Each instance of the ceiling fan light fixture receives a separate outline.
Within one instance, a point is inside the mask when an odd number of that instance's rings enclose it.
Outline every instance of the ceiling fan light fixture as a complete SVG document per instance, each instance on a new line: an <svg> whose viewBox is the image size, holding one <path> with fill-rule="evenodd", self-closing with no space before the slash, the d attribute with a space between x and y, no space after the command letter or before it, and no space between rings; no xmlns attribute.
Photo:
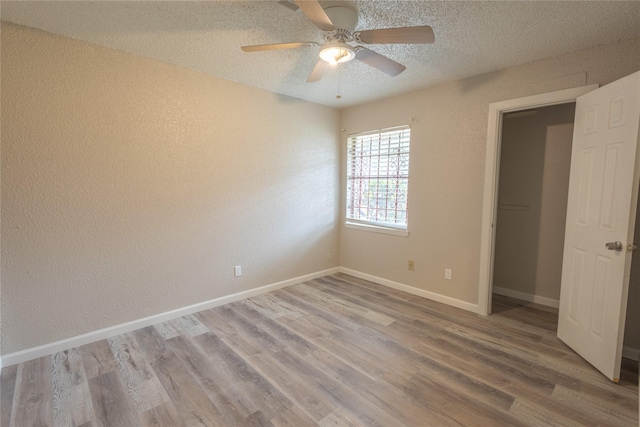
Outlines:
<svg viewBox="0 0 640 427"><path fill-rule="evenodd" d="M353 47L343 42L339 41L335 41L327 43L323 46L319 54L320 58L325 61L331 64L335 64L344 63L352 60L355 56L355 51Z"/></svg>

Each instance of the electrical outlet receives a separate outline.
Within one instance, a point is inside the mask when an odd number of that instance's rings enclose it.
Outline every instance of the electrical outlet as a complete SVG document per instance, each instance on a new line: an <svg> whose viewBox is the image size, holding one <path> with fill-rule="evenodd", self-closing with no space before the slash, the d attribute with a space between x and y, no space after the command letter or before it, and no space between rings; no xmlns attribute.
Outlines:
<svg viewBox="0 0 640 427"><path fill-rule="evenodd" d="M445 269L445 279L448 280L452 280L452 270L450 269Z"/></svg>
<svg viewBox="0 0 640 427"><path fill-rule="evenodd" d="M410 271L414 271L415 267L415 264L413 260L409 260L408 263L408 270Z"/></svg>
<svg viewBox="0 0 640 427"><path fill-rule="evenodd" d="M234 267L234 277L238 277L242 275L242 269L240 265Z"/></svg>

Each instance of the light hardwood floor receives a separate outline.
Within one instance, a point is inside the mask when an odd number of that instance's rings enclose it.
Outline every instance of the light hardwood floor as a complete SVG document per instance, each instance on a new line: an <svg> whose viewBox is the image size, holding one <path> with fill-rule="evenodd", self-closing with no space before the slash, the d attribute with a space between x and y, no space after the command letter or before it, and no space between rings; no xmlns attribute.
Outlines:
<svg viewBox="0 0 640 427"><path fill-rule="evenodd" d="M556 311L495 295L493 316L486 318L341 274L304 283L17 365L2 369L1 425L15 427L42 426L317 426L574 426L579 425L638 426L638 365L626 360L620 384L611 383L556 338Z"/></svg>

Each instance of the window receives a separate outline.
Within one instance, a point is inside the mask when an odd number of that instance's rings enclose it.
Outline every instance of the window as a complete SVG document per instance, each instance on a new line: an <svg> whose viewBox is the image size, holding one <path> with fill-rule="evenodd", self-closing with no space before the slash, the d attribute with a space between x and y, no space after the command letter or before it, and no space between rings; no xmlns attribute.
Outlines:
<svg viewBox="0 0 640 427"><path fill-rule="evenodd" d="M402 235L406 235L409 169L410 127L405 126L364 133L349 136L347 143L347 171L346 212L347 226L362 228Z"/></svg>

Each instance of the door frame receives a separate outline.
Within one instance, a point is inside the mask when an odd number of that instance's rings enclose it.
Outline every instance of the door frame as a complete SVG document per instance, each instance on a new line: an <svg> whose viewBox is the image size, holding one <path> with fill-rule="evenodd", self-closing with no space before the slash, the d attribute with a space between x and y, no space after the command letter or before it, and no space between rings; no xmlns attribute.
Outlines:
<svg viewBox="0 0 640 427"><path fill-rule="evenodd" d="M596 89L600 86L596 84L557 91L492 103L489 106L488 130L486 152L481 241L478 304L478 313L485 316L490 315L492 301L495 245L497 204L499 179L503 114L542 107L576 102L577 97Z"/></svg>

